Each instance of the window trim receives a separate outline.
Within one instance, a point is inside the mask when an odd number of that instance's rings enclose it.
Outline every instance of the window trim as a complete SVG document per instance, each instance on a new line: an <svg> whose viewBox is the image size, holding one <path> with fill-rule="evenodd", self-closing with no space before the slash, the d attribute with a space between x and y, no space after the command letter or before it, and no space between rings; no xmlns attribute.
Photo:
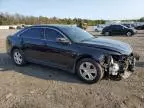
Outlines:
<svg viewBox="0 0 144 108"><path fill-rule="evenodd" d="M40 27L29 27L31 28L27 28L21 32L16 36L21 37L22 37L22 34L27 31L31 29L36 28L43 29L43 38L36 38L30 37L26 37L24 38L35 39L45 40L44 28Z"/></svg>
<svg viewBox="0 0 144 108"><path fill-rule="evenodd" d="M49 40L46 38L46 34L45 33L46 29L50 29L55 31L62 35L63 38L67 39L70 43L71 44L72 43L70 39L66 36L65 35L64 33L63 33L59 30L55 28L49 27L44 27L44 36L47 41L55 42L57 41Z"/></svg>
<svg viewBox="0 0 144 108"><path fill-rule="evenodd" d="M18 33L17 36L18 37L23 37L21 35L28 30L34 28L42 28L44 31L43 36L44 34L44 38L40 40L44 40L51 41L47 39L45 35L45 29L48 29L46 28L54 30L58 32L71 43L69 44L72 44L72 42L64 33L59 30L55 28L49 27L30 27L26 28ZM40 38L36 38L28 37L27 38L34 39L38 39ZM54 41L50 40L53 42L56 42Z"/></svg>

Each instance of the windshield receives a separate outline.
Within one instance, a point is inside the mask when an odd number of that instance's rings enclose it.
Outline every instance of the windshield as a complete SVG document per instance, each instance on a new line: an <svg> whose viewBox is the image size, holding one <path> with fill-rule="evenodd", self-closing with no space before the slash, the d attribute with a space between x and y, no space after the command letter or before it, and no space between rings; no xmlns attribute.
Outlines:
<svg viewBox="0 0 144 108"><path fill-rule="evenodd" d="M73 26L69 27L63 27L61 28L64 33L74 42L80 42L86 40L88 40L95 37L93 36L84 30L77 27L71 27Z"/></svg>
<svg viewBox="0 0 144 108"><path fill-rule="evenodd" d="M125 25L120 25L125 28L130 28Z"/></svg>

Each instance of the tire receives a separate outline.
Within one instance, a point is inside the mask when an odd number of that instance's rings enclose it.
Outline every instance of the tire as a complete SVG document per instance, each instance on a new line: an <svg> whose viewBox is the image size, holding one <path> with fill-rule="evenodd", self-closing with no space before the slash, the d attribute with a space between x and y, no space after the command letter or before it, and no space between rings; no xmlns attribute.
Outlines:
<svg viewBox="0 0 144 108"><path fill-rule="evenodd" d="M87 58L80 60L77 64L76 68L76 72L79 78L86 83L91 84L95 83L102 79L103 75L103 72L101 67L100 64L99 64L95 61L89 58Z"/></svg>
<svg viewBox="0 0 144 108"><path fill-rule="evenodd" d="M12 52L11 56L14 63L19 66L22 66L26 63L24 57L23 51L18 49L14 49Z"/></svg>
<svg viewBox="0 0 144 108"><path fill-rule="evenodd" d="M110 36L110 32L104 32L105 37L106 36Z"/></svg>
<svg viewBox="0 0 144 108"><path fill-rule="evenodd" d="M132 32L128 31L126 34L126 36L132 36Z"/></svg>

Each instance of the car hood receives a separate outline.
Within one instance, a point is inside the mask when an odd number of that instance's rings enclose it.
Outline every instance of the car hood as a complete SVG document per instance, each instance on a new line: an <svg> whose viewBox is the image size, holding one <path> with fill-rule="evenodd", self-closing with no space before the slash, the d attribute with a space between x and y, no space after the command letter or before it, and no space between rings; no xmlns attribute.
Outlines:
<svg viewBox="0 0 144 108"><path fill-rule="evenodd" d="M91 39L83 41L82 43L92 47L100 48L113 51L118 52L125 55L130 55L128 54L132 53L132 49L130 45L126 43L119 41L110 39L102 38L98 37L98 38Z"/></svg>

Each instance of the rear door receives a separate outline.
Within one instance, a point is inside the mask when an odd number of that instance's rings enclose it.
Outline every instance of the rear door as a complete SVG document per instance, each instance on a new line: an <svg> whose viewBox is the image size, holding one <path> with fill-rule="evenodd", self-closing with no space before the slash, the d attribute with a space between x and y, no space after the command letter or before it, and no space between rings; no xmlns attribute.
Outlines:
<svg viewBox="0 0 144 108"><path fill-rule="evenodd" d="M44 52L46 44L46 42L44 38L44 29L39 27L33 27L35 28L31 28L25 31L21 34L22 42L24 53L26 58L32 60L41 60L42 56L42 52Z"/></svg>

